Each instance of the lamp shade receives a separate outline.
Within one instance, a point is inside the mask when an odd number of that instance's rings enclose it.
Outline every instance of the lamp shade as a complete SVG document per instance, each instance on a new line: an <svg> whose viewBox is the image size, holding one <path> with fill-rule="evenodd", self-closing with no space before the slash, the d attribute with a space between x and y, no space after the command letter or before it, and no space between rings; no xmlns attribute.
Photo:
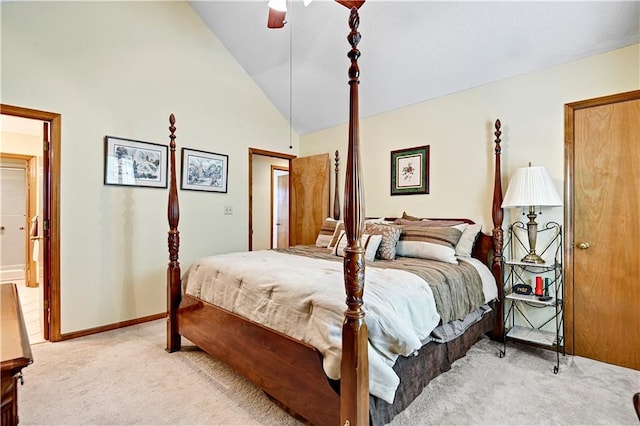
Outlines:
<svg viewBox="0 0 640 426"><path fill-rule="evenodd" d="M545 167L531 167L517 168L511 179L502 204L502 208L530 206L562 206L562 201L548 172Z"/></svg>
<svg viewBox="0 0 640 426"><path fill-rule="evenodd" d="M268 7L275 10L279 12L285 12L287 11L286 0L269 0L268 3Z"/></svg>

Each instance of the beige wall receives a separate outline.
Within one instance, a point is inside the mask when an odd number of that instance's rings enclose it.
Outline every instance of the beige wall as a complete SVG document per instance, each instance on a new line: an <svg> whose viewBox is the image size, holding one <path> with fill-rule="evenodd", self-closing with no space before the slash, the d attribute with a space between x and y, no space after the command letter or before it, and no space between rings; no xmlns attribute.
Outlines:
<svg viewBox="0 0 640 426"><path fill-rule="evenodd" d="M633 90L640 89L640 45L635 45L537 72L506 79L451 95L362 119L360 126L366 209L367 216L397 216L404 211L416 215L434 217L468 217L485 225L484 230L490 229L493 170L493 123L497 117L502 121L503 191L507 189L508 177L517 168L527 166L529 162L547 167L561 196L563 192L564 155L564 104L576 101ZM390 151L430 144L430 194L390 196ZM301 140L301 156L339 150L345 164L347 144L347 127L344 125L304 136ZM544 210L543 221L552 220L562 222L562 208ZM366 92L366 68L362 68L360 94ZM344 186L344 165L340 177L341 199ZM519 210L505 214L505 223L510 220L509 214L518 215Z"/></svg>
<svg viewBox="0 0 640 426"><path fill-rule="evenodd" d="M2 72L1 102L7 104L60 113L62 117L61 236L61 332L67 333L154 314L165 310L165 278L167 261L167 189L103 186L103 139L105 134L168 145L168 115L176 114L178 146L229 154L229 182L227 194L180 190L181 214L181 262L184 268L201 255L247 249L248 197L248 147L298 154L298 136L293 133L294 150L289 150L289 123L270 102L185 2L3 2L1 6ZM224 206L233 206L233 216L224 216Z"/></svg>

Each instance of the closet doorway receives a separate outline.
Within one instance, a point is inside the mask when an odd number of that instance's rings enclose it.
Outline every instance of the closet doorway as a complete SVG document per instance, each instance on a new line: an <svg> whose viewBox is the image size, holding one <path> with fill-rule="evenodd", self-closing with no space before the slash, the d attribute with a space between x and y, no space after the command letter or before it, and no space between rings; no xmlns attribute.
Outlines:
<svg viewBox="0 0 640 426"><path fill-rule="evenodd" d="M42 273L42 257L39 248L38 223L40 215L41 173L38 173L38 157L34 155L41 146L42 123L37 120L14 119L2 115L2 137L3 141L0 159L0 283L16 283L30 344L43 342L43 295L42 288L39 284ZM24 142L28 149L22 149L22 144L16 145L16 139Z"/></svg>
<svg viewBox="0 0 640 426"><path fill-rule="evenodd" d="M289 187L288 183L289 177L290 161L296 156L253 148L249 148L249 251L279 247L284 238L287 244L283 247L288 246L289 238L288 228L289 216ZM282 236L274 246L274 238L279 238L277 229L274 237L274 223L284 223L278 219L286 219L287 227L286 236ZM282 179L287 179L287 185L283 184ZM278 207L283 210L287 211L278 211ZM282 226L276 226L276 228L282 228ZM278 192L287 192L282 194Z"/></svg>
<svg viewBox="0 0 640 426"><path fill-rule="evenodd" d="M637 304L640 299L640 258L636 246L640 232L640 169L637 164L640 158L640 90L573 103L565 105L565 182L566 206L565 210L566 238L565 300L566 346L569 353L640 371L640 311Z"/></svg>
<svg viewBox="0 0 640 426"><path fill-rule="evenodd" d="M330 196L329 183L330 173L329 154L324 154L302 157L257 149L249 147L249 239L248 243L249 251L259 249L270 248L274 237L265 240L264 246L259 246L256 238L258 234L257 221L266 221L267 225L263 227L267 233L272 233L273 227L269 223L269 218L273 215L268 206L260 209L256 203L260 178L266 180L266 187L269 188L270 173L268 173L262 178L253 171L259 167L259 157L266 157L265 162L286 160L288 164L289 192L289 236L288 245L313 244L325 218L329 215ZM268 189L264 191L270 198L272 193Z"/></svg>
<svg viewBox="0 0 640 426"><path fill-rule="evenodd" d="M32 157L37 157L41 160L37 167L41 182L41 190L38 194L39 207L37 229L31 227L31 220L25 222L25 230L30 237L33 232L41 261L37 263L39 270L37 274L38 287L42 292L42 302L41 311L42 331L44 340L57 341L61 340L60 314L60 233L59 226L60 172L61 120L60 114L15 106L0 104L0 112L3 118L37 120L42 129L39 147L36 154L21 154L24 141L19 138L12 140L3 125L3 142L2 147L3 157L22 156L26 157L25 161L31 161ZM31 250L31 261L34 257L32 245ZM25 262L29 262L29 256L25 255Z"/></svg>

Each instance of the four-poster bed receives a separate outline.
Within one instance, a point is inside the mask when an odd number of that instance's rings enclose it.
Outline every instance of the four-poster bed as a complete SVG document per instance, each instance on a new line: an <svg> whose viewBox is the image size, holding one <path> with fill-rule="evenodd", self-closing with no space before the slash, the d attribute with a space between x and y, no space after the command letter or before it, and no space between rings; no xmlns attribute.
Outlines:
<svg viewBox="0 0 640 426"><path fill-rule="evenodd" d="M358 31L359 19L357 9L352 7L349 22L351 30L348 36L351 65L348 72L350 89L349 141L346 168L344 208L344 232L347 242L344 251L342 273L347 307L345 312L342 298L341 355L339 380L329 379L323 365L324 358L321 350L304 341L201 298L199 286L196 292L185 291L192 281L183 286L179 261L179 214L175 157L175 117L170 116L170 177L168 213L169 226L168 245L170 254L167 275L168 308L167 329L167 350L171 352L179 350L182 335L208 353L224 362L246 377L292 414L318 425L385 424L412 402L432 378L449 369L452 362L461 357L484 334L492 331L495 336L502 337L501 285L496 287L496 295L490 303L492 309L486 309L462 333L443 343L430 341L415 350L410 350L412 356L399 356L392 366L399 379L399 387L391 401L370 394L369 381L370 356L377 355L378 347L372 354L366 320L374 321L363 305L365 274L365 250L360 241L366 226L360 161L358 96L359 72L357 61L360 54L357 48L360 38ZM500 122L496 121L494 196L492 201L493 235L479 234L473 248L473 257L487 264L497 283L501 282L502 230L502 193L500 183ZM383 270L371 264L371 282ZM369 287L370 296L376 287ZM470 310L476 311L480 308L473 306ZM241 279L237 287L244 286Z"/></svg>

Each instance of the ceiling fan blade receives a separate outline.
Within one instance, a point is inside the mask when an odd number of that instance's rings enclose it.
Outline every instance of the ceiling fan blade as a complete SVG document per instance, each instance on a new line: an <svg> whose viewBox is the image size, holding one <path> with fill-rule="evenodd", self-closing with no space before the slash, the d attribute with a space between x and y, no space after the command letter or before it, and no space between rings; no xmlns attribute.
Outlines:
<svg viewBox="0 0 640 426"><path fill-rule="evenodd" d="M359 9L365 2L365 0L334 0L338 3L350 9L354 7L358 8Z"/></svg>
<svg viewBox="0 0 640 426"><path fill-rule="evenodd" d="M283 28L285 24L286 11L279 11L272 8L269 8L268 20L267 25L268 28Z"/></svg>

